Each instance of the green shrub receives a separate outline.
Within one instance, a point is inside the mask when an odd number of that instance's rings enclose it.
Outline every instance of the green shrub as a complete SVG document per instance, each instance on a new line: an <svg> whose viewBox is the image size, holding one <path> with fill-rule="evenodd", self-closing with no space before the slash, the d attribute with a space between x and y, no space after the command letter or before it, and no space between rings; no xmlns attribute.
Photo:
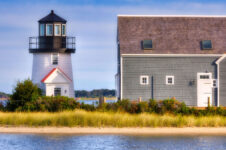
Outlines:
<svg viewBox="0 0 226 150"><path fill-rule="evenodd" d="M138 108L137 113L149 112L149 105L147 101L142 101L144 102L141 102L137 104Z"/></svg>
<svg viewBox="0 0 226 150"><path fill-rule="evenodd" d="M184 102L183 101L180 105L180 107L178 109L178 113L179 113L183 115L189 115L191 112L189 106L188 108Z"/></svg>
<svg viewBox="0 0 226 150"><path fill-rule="evenodd" d="M223 107L219 106L221 107L217 107L216 110L216 114L219 115L226 116L226 111Z"/></svg>
<svg viewBox="0 0 226 150"><path fill-rule="evenodd" d="M96 109L94 105L91 105L82 103L81 105L80 103L80 109L83 109L87 111L95 111Z"/></svg>
<svg viewBox="0 0 226 150"><path fill-rule="evenodd" d="M156 114L159 110L158 103L156 100L150 99L149 102L149 108L150 112L155 112Z"/></svg>
<svg viewBox="0 0 226 150"><path fill-rule="evenodd" d="M45 111L54 112L66 110L73 110L77 108L80 108L80 104L77 102L72 98L70 98L62 96L51 97L47 96L42 96L44 97L40 97L35 101L27 102L23 107L19 107L15 110L18 111Z"/></svg>
<svg viewBox="0 0 226 150"><path fill-rule="evenodd" d="M32 102L38 99L39 96L41 96L41 89L39 89L37 85L33 84L31 80L29 79L27 79L23 81L18 81L16 86L13 91L13 93L10 97L9 103L7 105L7 109L12 111L18 108L19 107L24 107L27 102Z"/></svg>

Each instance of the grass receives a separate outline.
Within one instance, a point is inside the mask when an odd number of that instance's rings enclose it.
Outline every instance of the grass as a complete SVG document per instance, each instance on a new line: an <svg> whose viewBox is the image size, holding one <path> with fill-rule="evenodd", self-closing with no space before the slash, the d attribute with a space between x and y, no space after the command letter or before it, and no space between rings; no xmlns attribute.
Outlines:
<svg viewBox="0 0 226 150"><path fill-rule="evenodd" d="M138 114L119 113L107 112L89 112L81 110L76 110L74 111L68 111L52 113L48 112L0 112L0 126L56 126L60 127L64 126L67 127L226 127L226 117L222 116L205 116L201 117L189 116L184 116L176 115L178 116L168 115L161 115L144 113Z"/></svg>

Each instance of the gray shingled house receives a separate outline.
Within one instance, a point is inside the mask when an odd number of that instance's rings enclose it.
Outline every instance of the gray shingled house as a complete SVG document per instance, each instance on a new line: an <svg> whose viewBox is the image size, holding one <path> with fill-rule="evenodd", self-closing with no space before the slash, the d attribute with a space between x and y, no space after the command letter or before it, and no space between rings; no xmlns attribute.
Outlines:
<svg viewBox="0 0 226 150"><path fill-rule="evenodd" d="M174 97L180 101L184 101L187 105L192 106L204 107L208 105L208 101L213 106L226 106L226 54L224 54L226 51L226 16L138 16L118 15L118 22L117 38L118 50L118 70L116 76L117 95L119 99L125 99L136 100L140 98L143 100L154 99L159 100Z"/></svg>

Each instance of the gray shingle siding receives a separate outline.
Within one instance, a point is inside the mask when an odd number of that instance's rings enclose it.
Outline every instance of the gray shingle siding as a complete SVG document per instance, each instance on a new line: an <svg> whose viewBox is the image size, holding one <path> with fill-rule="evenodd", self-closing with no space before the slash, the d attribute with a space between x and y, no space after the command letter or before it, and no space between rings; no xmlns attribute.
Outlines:
<svg viewBox="0 0 226 150"><path fill-rule="evenodd" d="M219 75L220 81L219 79L220 83L219 82L220 89L220 95L219 93L220 99L220 106L226 106L226 58L225 58L220 62L219 69Z"/></svg>
<svg viewBox="0 0 226 150"><path fill-rule="evenodd" d="M217 78L217 67L215 62L219 57L186 57L138 57L132 56L126 57L124 56L122 60L123 69L122 74L122 98L125 99L135 100L142 96L142 100L147 100L151 98L158 100L174 97L180 101L184 101L187 105L196 106L197 104L197 72L205 72L207 71L212 73L213 78ZM140 85L140 75L149 75L149 85ZM174 85L166 85L166 75L174 75ZM214 99L213 97L213 104L215 104ZM225 70L225 76L226 74L226 68Z"/></svg>

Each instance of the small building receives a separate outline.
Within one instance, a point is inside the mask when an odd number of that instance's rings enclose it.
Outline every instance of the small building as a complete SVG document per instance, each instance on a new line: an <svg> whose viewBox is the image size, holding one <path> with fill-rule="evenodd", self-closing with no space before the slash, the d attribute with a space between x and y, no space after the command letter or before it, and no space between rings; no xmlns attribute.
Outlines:
<svg viewBox="0 0 226 150"><path fill-rule="evenodd" d="M136 100L140 98L143 100L153 99L160 100L175 97L177 100L185 102L189 106L207 107L209 102L213 106L226 106L226 20L226 16L140 16L118 15L118 22L117 38L118 50L118 68L116 76L117 92L118 99L125 99Z"/></svg>
<svg viewBox="0 0 226 150"><path fill-rule="evenodd" d="M48 15L38 21L39 23L39 37L29 37L29 52L33 54L32 80L36 84L42 89L44 95L49 96L55 96L59 95L71 97L75 96L74 92L73 75L71 58L71 54L75 52L75 37L68 37L66 33L66 20L62 18L55 14L53 10Z"/></svg>

